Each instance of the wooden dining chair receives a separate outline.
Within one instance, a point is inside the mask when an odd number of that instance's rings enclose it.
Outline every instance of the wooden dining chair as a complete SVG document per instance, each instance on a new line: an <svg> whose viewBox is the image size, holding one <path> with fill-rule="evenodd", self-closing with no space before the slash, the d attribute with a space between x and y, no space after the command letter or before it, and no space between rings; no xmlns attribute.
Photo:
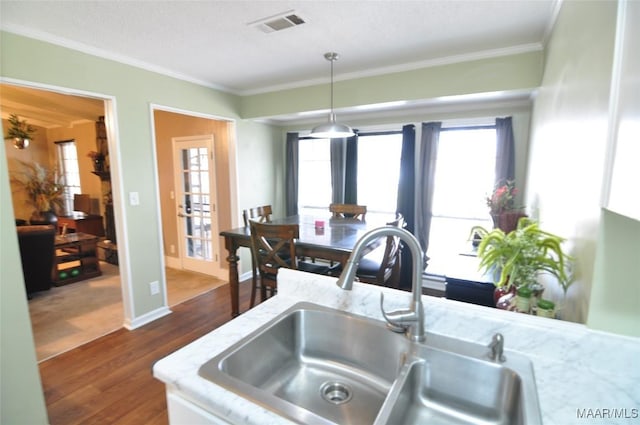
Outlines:
<svg viewBox="0 0 640 425"><path fill-rule="evenodd" d="M366 255L361 259L356 275L361 282L376 284L376 285L399 288L400 278L401 261L400 257L401 249L400 238L396 236L387 236L385 244ZM401 228L405 226L403 215L398 213L395 219L386 225Z"/></svg>
<svg viewBox="0 0 640 425"><path fill-rule="evenodd" d="M267 222L271 222L272 209L272 205L263 205L265 206L260 206L243 210L243 214L244 226L249 228L249 220L257 221L262 223Z"/></svg>
<svg viewBox="0 0 640 425"><path fill-rule="evenodd" d="M318 274L329 274L331 270L330 266L299 261L296 255L296 242L299 238L299 224L279 224L265 223L249 220L251 235L251 244L252 254L255 259L259 277L259 284L252 286L250 306L254 307L256 290L260 288L261 302L277 292L277 272L282 267L310 272Z"/></svg>
<svg viewBox="0 0 640 425"><path fill-rule="evenodd" d="M334 218L354 218L364 220L367 211L367 207L362 205L350 204L341 204L333 203L329 205L329 209L332 214Z"/></svg>
<svg viewBox="0 0 640 425"><path fill-rule="evenodd" d="M271 222L272 209L272 205L264 205L256 207L243 210L243 217L244 225L247 229L249 226L249 221L254 220L263 223L267 222ZM252 288L255 288L257 285L258 273L257 268L257 264L252 251L251 252L252 274ZM254 290L256 289L252 289L252 294Z"/></svg>

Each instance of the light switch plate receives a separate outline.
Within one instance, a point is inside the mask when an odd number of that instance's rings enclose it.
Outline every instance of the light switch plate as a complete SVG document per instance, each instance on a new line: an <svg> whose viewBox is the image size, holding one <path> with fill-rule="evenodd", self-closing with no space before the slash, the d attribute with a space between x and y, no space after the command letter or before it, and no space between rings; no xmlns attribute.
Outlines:
<svg viewBox="0 0 640 425"><path fill-rule="evenodd" d="M140 204L139 195L139 193L137 192L130 192L129 195L130 206L136 206Z"/></svg>
<svg viewBox="0 0 640 425"><path fill-rule="evenodd" d="M160 293L159 282L157 281L152 281L154 282L150 282L149 287L150 285L150 294L152 295L156 295Z"/></svg>

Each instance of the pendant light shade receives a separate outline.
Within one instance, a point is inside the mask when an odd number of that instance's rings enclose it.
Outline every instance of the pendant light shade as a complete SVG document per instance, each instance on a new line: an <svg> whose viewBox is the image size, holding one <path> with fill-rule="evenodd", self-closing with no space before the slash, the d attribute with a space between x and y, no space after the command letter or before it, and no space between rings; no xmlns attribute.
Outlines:
<svg viewBox="0 0 640 425"><path fill-rule="evenodd" d="M339 56L334 52L329 52L324 55L326 60L330 61L331 65L331 106L328 122L324 124L314 127L309 136L316 138L344 138L353 136L354 134L353 130L348 125L337 123L335 114L333 111L333 62L337 60Z"/></svg>

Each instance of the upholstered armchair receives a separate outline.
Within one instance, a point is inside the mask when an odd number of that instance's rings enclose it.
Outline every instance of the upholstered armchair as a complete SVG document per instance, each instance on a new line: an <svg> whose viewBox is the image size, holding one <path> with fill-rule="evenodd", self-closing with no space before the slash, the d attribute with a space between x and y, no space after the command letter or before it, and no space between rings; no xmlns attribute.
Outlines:
<svg viewBox="0 0 640 425"><path fill-rule="evenodd" d="M28 296L35 292L49 290L52 284L51 276L55 252L55 242L56 228L51 225L28 225L16 227L17 231L23 272L26 289Z"/></svg>

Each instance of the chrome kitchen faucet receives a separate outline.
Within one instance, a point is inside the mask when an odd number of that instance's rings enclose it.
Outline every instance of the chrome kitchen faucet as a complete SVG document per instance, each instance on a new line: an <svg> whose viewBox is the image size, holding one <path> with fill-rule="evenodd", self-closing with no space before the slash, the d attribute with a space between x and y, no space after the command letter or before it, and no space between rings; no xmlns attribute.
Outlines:
<svg viewBox="0 0 640 425"><path fill-rule="evenodd" d="M387 226L374 229L368 232L357 241L344 269L337 282L338 286L345 290L351 290L361 256L364 248L377 238L388 236L399 237L410 249L413 259L412 294L412 301L409 308L389 312L385 312L383 306L384 296L381 292L380 304L382 313L389 325L390 329L396 332L403 332L411 341L421 341L425 340L424 323L424 311L421 298L422 294L422 252L419 242L409 231L397 227Z"/></svg>

